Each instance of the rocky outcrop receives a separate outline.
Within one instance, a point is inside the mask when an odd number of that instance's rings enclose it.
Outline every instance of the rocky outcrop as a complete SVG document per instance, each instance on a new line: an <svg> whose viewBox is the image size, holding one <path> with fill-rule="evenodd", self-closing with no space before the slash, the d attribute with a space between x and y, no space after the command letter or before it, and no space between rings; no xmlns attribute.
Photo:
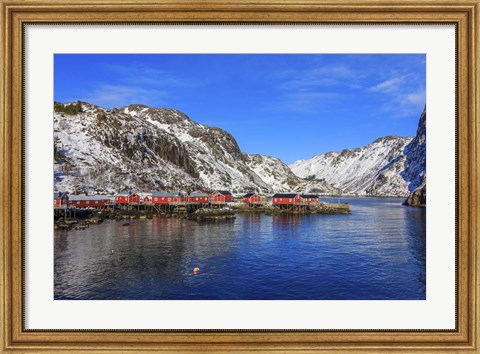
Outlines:
<svg viewBox="0 0 480 354"><path fill-rule="evenodd" d="M417 134L410 144L406 147L405 151L407 158L405 164L405 168L401 176L410 182L409 187L411 192L403 205L424 207L426 204L426 110L425 108L421 116L417 130Z"/></svg>
<svg viewBox="0 0 480 354"><path fill-rule="evenodd" d="M218 209L212 209L202 208L197 210L193 213L188 216L188 218L193 220L200 221L212 221L227 220L231 220L236 218L235 212L232 210L224 208Z"/></svg>
<svg viewBox="0 0 480 354"><path fill-rule="evenodd" d="M412 192L404 202L403 205L409 206L420 207L426 207L426 185L423 186L418 188Z"/></svg>
<svg viewBox="0 0 480 354"><path fill-rule="evenodd" d="M412 141L406 146L404 153L406 157L403 170L401 173L402 178L408 182L409 191L413 191L420 187L426 183L426 109L424 109L419 121L416 135Z"/></svg>

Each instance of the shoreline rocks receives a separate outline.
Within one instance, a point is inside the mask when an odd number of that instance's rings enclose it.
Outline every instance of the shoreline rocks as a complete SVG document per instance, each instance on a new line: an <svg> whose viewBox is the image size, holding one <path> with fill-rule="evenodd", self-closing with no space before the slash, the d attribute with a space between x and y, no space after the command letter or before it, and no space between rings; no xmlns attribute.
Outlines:
<svg viewBox="0 0 480 354"><path fill-rule="evenodd" d="M271 205L263 205L256 208L250 208L243 206L233 206L226 208L204 208L198 209L192 213L188 213L188 210L180 210L170 213L155 213L145 210L110 210L94 211L82 214L80 218L61 218L54 221L54 230L83 230L93 225L101 224L107 219L119 221L127 223L131 220L140 219L152 219L154 215L169 218L174 217L197 221L210 221L235 220L237 212L252 213L265 213L268 215L291 214L295 215L308 214L350 214L350 209L349 204L318 203L318 204L308 206L302 210L291 210L278 208Z"/></svg>
<svg viewBox="0 0 480 354"><path fill-rule="evenodd" d="M236 218L235 212L230 209L213 209L201 208L203 209L198 209L186 218L197 221L210 221L227 220L231 220Z"/></svg>
<svg viewBox="0 0 480 354"><path fill-rule="evenodd" d="M402 204L406 206L417 207L426 207L426 184L414 190Z"/></svg>
<svg viewBox="0 0 480 354"><path fill-rule="evenodd" d="M254 208L249 208L245 206L239 206L234 208L235 212L257 213L262 212L268 215L287 214L350 214L350 205L346 203L341 203L337 204L321 202L320 203L308 205L305 209L293 210L275 207L271 205L265 205Z"/></svg>

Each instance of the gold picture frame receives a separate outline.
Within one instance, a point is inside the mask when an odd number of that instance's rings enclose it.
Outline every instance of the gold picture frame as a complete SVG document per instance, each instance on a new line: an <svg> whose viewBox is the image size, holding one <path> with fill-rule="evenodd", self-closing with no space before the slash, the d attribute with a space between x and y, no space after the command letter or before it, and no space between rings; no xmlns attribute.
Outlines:
<svg viewBox="0 0 480 354"><path fill-rule="evenodd" d="M54 0L0 0L2 24L1 31L2 92L0 96L1 116L1 155L4 162L1 172L2 190L2 235L0 245L2 252L0 292L1 336L1 352L83 352L119 353L124 352L208 352L321 352L360 352L383 353L388 350L393 352L480 353L479 249L478 226L480 211L478 207L479 162L478 141L480 130L479 64L480 60L479 37L480 0L445 1L441 0L416 0L392 3L384 0L305 0L271 0L240 2L228 0L208 1L169 0L151 4L141 0L86 0L82 2ZM263 331L153 331L25 330L24 325L24 283L23 224L24 220L23 195L24 162L23 79L23 29L25 23L158 23L306 23L417 24L421 23L454 24L457 30L457 208L457 328L452 331L372 331L368 330L352 331Z"/></svg>

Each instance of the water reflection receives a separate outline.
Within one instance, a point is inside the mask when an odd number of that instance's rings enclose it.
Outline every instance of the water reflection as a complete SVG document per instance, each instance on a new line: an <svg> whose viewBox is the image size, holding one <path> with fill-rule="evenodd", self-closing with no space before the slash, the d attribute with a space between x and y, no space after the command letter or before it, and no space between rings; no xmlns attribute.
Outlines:
<svg viewBox="0 0 480 354"><path fill-rule="evenodd" d="M183 219L155 217L151 220L133 221L127 226L115 221L108 221L85 230L56 231L54 240L55 252L55 299L425 299L425 210L403 207L398 199L352 198L347 200L351 205L352 215L267 215L260 213L238 214L234 222L200 223ZM192 272L194 267L199 267L202 271L196 277Z"/></svg>

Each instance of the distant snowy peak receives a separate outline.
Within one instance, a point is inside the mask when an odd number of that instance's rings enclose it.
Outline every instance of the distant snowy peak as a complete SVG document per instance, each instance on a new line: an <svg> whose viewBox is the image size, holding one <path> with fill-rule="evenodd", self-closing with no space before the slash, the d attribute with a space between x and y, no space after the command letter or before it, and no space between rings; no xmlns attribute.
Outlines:
<svg viewBox="0 0 480 354"><path fill-rule="evenodd" d="M293 172L298 176L309 179L322 179L348 194L371 195L406 195L407 186L399 175L404 161L403 151L413 138L389 136L375 140L370 144L361 148L347 149L340 152L331 152L315 156L311 159L298 161L290 166Z"/></svg>
<svg viewBox="0 0 480 354"><path fill-rule="evenodd" d="M293 173L290 168L279 159L274 157L256 154L244 154L247 165L264 181L270 185L274 192L288 192L293 191L301 193L313 193L327 195L336 195L341 194L342 191L323 180L308 180L301 178Z"/></svg>
<svg viewBox="0 0 480 354"><path fill-rule="evenodd" d="M360 195L387 196L406 196L412 191L424 185L426 177L425 167L426 155L426 131L425 126L426 114L425 109L420 118L417 134L414 138L408 138L393 136L389 136L377 139L367 146L335 152L317 155L310 159L297 161L290 166L291 170L300 177L308 179L323 179L335 187L343 190L345 194Z"/></svg>

